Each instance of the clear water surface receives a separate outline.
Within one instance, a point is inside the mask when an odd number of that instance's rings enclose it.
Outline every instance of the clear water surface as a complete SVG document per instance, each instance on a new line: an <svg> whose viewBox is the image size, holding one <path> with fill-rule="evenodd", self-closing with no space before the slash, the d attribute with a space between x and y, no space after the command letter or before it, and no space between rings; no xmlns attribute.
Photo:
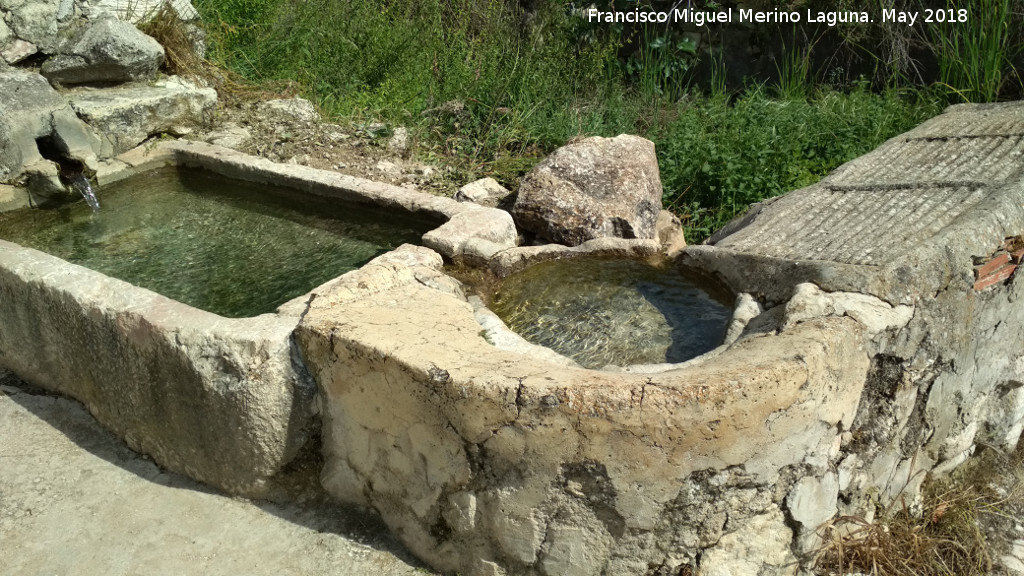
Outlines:
<svg viewBox="0 0 1024 576"><path fill-rule="evenodd" d="M420 236L438 223L418 221L395 213L284 189L228 179L204 170L165 168L120 181L97 191L103 207L96 215L84 201L46 210L28 209L0 214L0 238L55 255L63 259L152 290L192 306L228 317L247 317L273 311L279 305L404 243L420 243Z"/></svg>
<svg viewBox="0 0 1024 576"><path fill-rule="evenodd" d="M541 263L508 278L500 285L491 301L491 308L509 327L532 343L548 347L588 368L685 361L711 350L721 344L732 315L732 306L725 294L674 267L659 267L637 260L574 259Z"/></svg>

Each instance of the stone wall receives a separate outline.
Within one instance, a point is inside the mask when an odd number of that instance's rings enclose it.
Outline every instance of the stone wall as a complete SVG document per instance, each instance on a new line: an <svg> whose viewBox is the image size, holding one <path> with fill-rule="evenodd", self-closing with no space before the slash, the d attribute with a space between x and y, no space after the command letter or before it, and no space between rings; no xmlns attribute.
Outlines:
<svg viewBox="0 0 1024 576"><path fill-rule="evenodd" d="M15 184L21 189L17 199L5 206L37 205L68 198L67 183L73 179L92 178L100 168L100 162L129 149L156 134L183 134L211 120L217 99L216 91L176 77L156 80L166 56L162 45L136 28L135 24L155 14L165 2L154 0L9 0L0 2L0 184ZM188 0L175 0L169 4L190 31L198 15Z"/></svg>

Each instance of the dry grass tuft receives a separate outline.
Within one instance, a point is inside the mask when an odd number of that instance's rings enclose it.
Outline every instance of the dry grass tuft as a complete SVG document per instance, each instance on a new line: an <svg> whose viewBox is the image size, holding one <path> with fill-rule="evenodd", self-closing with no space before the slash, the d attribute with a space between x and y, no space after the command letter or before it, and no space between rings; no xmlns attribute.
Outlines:
<svg viewBox="0 0 1024 576"><path fill-rule="evenodd" d="M204 62L202 58L196 51L194 42L189 30L169 1L165 2L160 8L138 25L141 31L157 40L164 47L166 55L166 70L171 74L193 77L202 76L204 71Z"/></svg>
<svg viewBox="0 0 1024 576"><path fill-rule="evenodd" d="M880 512L873 522L859 517L841 516L821 529L823 544L818 554L816 568L817 574L862 574L866 576L987 576L1000 573L996 559L1009 548L1016 520L1024 510L1024 451L1020 450L1014 455L1004 455L992 449L981 454L949 477L927 482L921 507L915 511L902 504Z"/></svg>
<svg viewBox="0 0 1024 576"><path fill-rule="evenodd" d="M168 0L138 25L140 30L155 39L164 47L166 55L165 70L168 74L184 76L215 88L222 103L228 105L254 102L276 98L293 96L301 92L295 82L266 82L260 85L246 81L237 74L213 63L206 59L196 51L196 43L193 35L201 33L197 30L193 31L181 18Z"/></svg>

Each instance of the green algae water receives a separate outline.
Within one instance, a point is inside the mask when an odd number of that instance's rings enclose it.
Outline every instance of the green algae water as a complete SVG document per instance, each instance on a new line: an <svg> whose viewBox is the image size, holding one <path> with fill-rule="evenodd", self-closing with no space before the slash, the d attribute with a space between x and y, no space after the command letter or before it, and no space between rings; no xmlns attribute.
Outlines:
<svg viewBox="0 0 1024 576"><path fill-rule="evenodd" d="M655 266L636 260L575 259L540 263L504 280L492 298L491 308L513 330L532 343L548 347L588 368L686 361L721 345L732 314L732 307L725 294L676 268Z"/></svg>
<svg viewBox="0 0 1024 576"><path fill-rule="evenodd" d="M102 207L96 215L83 200L55 209L29 209L0 214L0 238L33 248L159 293L189 305L228 317L247 317L274 311L279 305L404 243L420 243L420 236L434 225L388 212L284 189L228 179L204 170L165 168L120 181L97 191Z"/></svg>

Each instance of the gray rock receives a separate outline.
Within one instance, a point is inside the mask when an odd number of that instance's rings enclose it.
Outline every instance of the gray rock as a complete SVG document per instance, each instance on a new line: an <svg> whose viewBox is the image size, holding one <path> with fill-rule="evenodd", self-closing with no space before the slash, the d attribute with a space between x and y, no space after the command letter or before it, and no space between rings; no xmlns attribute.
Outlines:
<svg viewBox="0 0 1024 576"><path fill-rule="evenodd" d="M38 74L12 69L0 73L0 181L11 181L19 177L30 167L46 162L40 154L37 139L47 137L70 157L81 161L91 167L95 167L101 141L87 126L78 119L66 101Z"/></svg>
<svg viewBox="0 0 1024 576"><path fill-rule="evenodd" d="M260 111L286 121L294 121L311 123L319 121L320 117L314 106L309 100L299 97L289 99L282 99L272 100L261 103L259 107Z"/></svg>
<svg viewBox="0 0 1024 576"><path fill-rule="evenodd" d="M217 101L216 91L211 88L199 88L192 83L178 77L172 77L157 82L150 86L134 86L105 90L79 90L69 94L71 105L81 118L100 132L104 140L104 153L108 156L131 149L152 135L164 133L180 133L187 127L208 122L212 117Z"/></svg>
<svg viewBox="0 0 1024 576"><path fill-rule="evenodd" d="M662 187L653 143L637 136L621 135L615 138L592 137L560 148L542 162L523 179L512 212L519 226L545 239L573 246L595 238L612 237L650 239L655 237L655 224L661 209Z"/></svg>
<svg viewBox="0 0 1024 576"><path fill-rule="evenodd" d="M75 3L74 0L59 0L58 10L56 16L59 23L63 23L69 20L74 14Z"/></svg>
<svg viewBox="0 0 1024 576"><path fill-rule="evenodd" d="M403 127L398 127L394 129L391 137L388 142L387 147L393 152L403 154L408 151L410 145L408 128Z"/></svg>
<svg viewBox="0 0 1024 576"><path fill-rule="evenodd" d="M208 134L205 139L208 142L215 145L235 149L240 149L249 143L252 138L251 132L247 128L234 124L228 124L215 131Z"/></svg>
<svg viewBox="0 0 1024 576"><path fill-rule="evenodd" d="M18 38L37 47L40 51L49 52L56 46L58 40L58 25L57 18L59 7L59 0L32 0L21 3L14 3L8 8L10 15L8 22Z"/></svg>
<svg viewBox="0 0 1024 576"><path fill-rule="evenodd" d="M58 54L46 61L42 67L42 74L54 84L70 85L88 83L124 82L149 78L155 75L165 56L163 47L154 39L146 35L130 24L109 15L98 20L90 22L69 32L58 48Z"/></svg>
<svg viewBox="0 0 1024 576"><path fill-rule="evenodd" d="M13 32L2 17L0 17L0 52L4 52L10 43L14 41L15 37ZM0 59L1 61L6 59Z"/></svg>
<svg viewBox="0 0 1024 576"><path fill-rule="evenodd" d="M770 512L750 519L737 531L727 534L712 548L703 554L698 575L703 576L720 576L759 575L772 576L793 575L797 573L798 566L795 558L789 550L789 542L792 536L790 529L786 525L782 514L777 508Z"/></svg>
<svg viewBox="0 0 1024 576"><path fill-rule="evenodd" d="M493 178L487 177L472 182L461 187L454 196L455 200L462 202L472 202L481 204L490 199L498 199L506 197L510 192Z"/></svg>
<svg viewBox="0 0 1024 576"><path fill-rule="evenodd" d="M799 534L801 550L808 552L812 551L820 542L816 532L821 525L833 517L838 512L837 501L839 490L838 476L833 472L828 472L822 477L807 476L799 480L790 492L786 500L790 515L800 526Z"/></svg>
<svg viewBox="0 0 1024 576"><path fill-rule="evenodd" d="M66 196L67 191L60 179L57 164L44 160L27 167L23 172L22 177L28 190L37 198L45 202L51 200L58 200Z"/></svg>

